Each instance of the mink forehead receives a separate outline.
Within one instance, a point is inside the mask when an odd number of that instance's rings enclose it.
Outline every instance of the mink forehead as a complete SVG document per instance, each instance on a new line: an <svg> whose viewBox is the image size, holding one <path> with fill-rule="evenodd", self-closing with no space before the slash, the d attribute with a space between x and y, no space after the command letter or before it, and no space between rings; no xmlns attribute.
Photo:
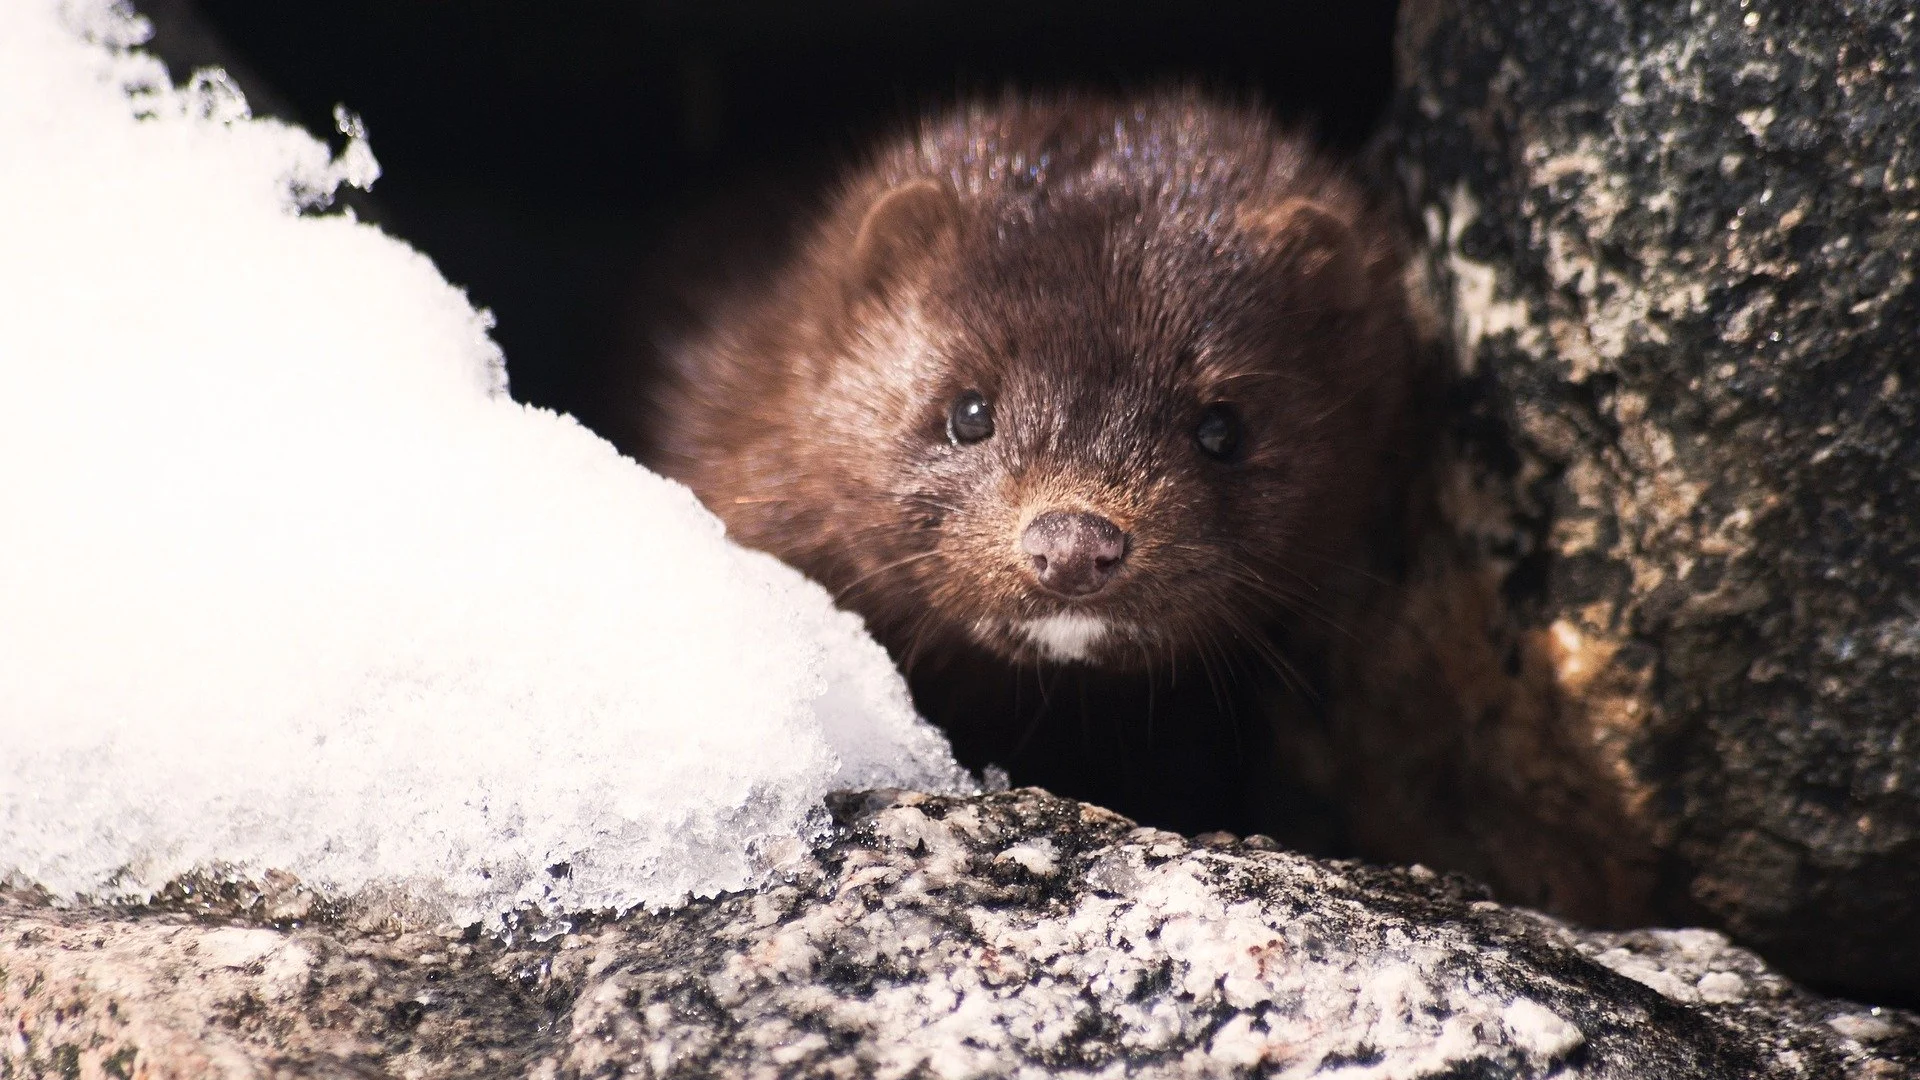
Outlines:
<svg viewBox="0 0 1920 1080"><path fill-rule="evenodd" d="M1262 375L1274 374L1277 351L1264 339L1288 291L1232 241L1107 198L1036 213L1021 207L973 214L953 260L943 266L922 304L922 314L938 323L953 381L986 390L1007 389L1029 380L1060 391L1077 384L1099 387L1107 393L1216 395L1234 382L1239 393L1253 392Z"/></svg>
<svg viewBox="0 0 1920 1080"><path fill-rule="evenodd" d="M899 151L896 167L910 173L943 177L968 194L1015 192L1078 197L1118 188L1169 207L1196 207L1242 200L1261 187L1296 179L1313 170L1304 141L1278 131L1258 108L1224 106L1189 91L1155 99L1108 99L1072 94L1049 99L1008 99L929 119Z"/></svg>

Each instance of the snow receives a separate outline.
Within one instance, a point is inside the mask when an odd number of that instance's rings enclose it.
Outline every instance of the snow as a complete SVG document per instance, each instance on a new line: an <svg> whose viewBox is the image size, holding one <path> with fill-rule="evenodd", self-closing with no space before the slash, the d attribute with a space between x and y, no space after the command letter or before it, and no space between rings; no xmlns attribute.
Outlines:
<svg viewBox="0 0 1920 1080"><path fill-rule="evenodd" d="M39 884L61 899L143 896L193 868L279 869L338 894L397 887L466 922L530 902L564 910L658 904L758 883L821 832L825 791L882 784L950 790L966 785L940 734L917 718L885 653L818 588L768 557L736 549L686 490L642 470L570 419L512 402L489 321L418 252L343 213L316 213L342 184L369 185L379 169L354 117L341 113L342 152L290 126L253 118L227 76L207 71L176 88L158 61L133 50L145 26L102 0L12 0L0 12L0 508L0 878Z"/></svg>
<svg viewBox="0 0 1920 1080"><path fill-rule="evenodd" d="M1523 997L1514 1000L1502 1013L1502 1022L1512 1043L1538 1060L1555 1060L1567 1054L1584 1042L1584 1037L1576 1027L1539 1003Z"/></svg>
<svg viewBox="0 0 1920 1080"><path fill-rule="evenodd" d="M1683 1003L1731 1004L1748 997L1748 983L1737 970L1728 970L1728 966L1742 963L1743 954L1718 931L1697 929L1650 930L1629 936L1633 939L1610 948L1590 951L1596 962L1673 1000Z"/></svg>

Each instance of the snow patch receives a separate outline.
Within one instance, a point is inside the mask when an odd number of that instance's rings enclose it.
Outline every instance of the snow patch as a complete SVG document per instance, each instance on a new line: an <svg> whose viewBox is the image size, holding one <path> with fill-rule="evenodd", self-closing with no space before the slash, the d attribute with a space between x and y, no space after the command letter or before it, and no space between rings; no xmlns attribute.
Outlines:
<svg viewBox="0 0 1920 1080"><path fill-rule="evenodd" d="M1576 1026L1538 1003L1526 998L1516 998L1501 1014L1502 1023L1514 1045L1536 1060L1551 1061L1560 1058L1583 1043L1585 1038Z"/></svg>
<svg viewBox="0 0 1920 1080"><path fill-rule="evenodd" d="M1696 987L1702 1000L1712 1004L1728 1004L1743 1000L1747 992L1745 981L1736 973L1727 971L1705 973L1697 982Z"/></svg>
<svg viewBox="0 0 1920 1080"><path fill-rule="evenodd" d="M1044 836L1010 846L995 856L995 862L1010 862L1020 866L1034 875L1044 877L1051 876L1058 872L1058 853L1052 841Z"/></svg>
<svg viewBox="0 0 1920 1080"><path fill-rule="evenodd" d="M1746 999L1752 991L1748 977L1730 968L1750 963L1757 969L1759 962L1730 944L1723 934L1705 929L1651 930L1622 936L1621 943L1609 948L1590 950L1592 958L1615 972L1636 981L1673 1000L1684 1003L1730 1004Z"/></svg>
<svg viewBox="0 0 1920 1080"><path fill-rule="evenodd" d="M204 71L177 88L159 61L131 49L148 30L123 7L96 0L20 0L0 8L0 382L0 878L28 879L65 898L143 895L192 868L281 869L337 893L400 886L464 922L525 902L565 908L621 908L753 885L823 829L822 794L837 787L881 784L952 790L965 784L939 733L918 720L885 653L819 589L770 558L737 550L686 490L636 467L571 419L512 402L490 323L424 256L348 215L318 215L342 183L369 184L379 170L356 119L341 112L342 154L289 125L253 118L231 78Z"/></svg>

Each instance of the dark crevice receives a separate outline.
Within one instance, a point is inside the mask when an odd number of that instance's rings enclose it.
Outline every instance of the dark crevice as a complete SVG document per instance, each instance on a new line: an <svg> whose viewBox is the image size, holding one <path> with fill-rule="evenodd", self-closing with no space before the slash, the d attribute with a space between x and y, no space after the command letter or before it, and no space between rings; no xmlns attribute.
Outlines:
<svg viewBox="0 0 1920 1080"><path fill-rule="evenodd" d="M601 430L620 410L622 341L629 339L636 277L652 267L674 221L717 192L776 178L789 188L828 176L864 142L924 108L973 91L1080 86L1122 89L1194 82L1236 98L1255 97L1342 148L1357 148L1376 127L1391 92L1393 0L1341 5L1243 0L1192 7L1134 0L1033 5L997 0L903 4L853 0L800 4L747 0L699 4L564 0L545 4L438 0L148 0L159 30L154 46L181 79L198 63L231 65L260 111L286 113L316 134L330 133L336 103L362 115L385 172L363 212L428 253L448 277L496 314L516 398L572 413Z"/></svg>

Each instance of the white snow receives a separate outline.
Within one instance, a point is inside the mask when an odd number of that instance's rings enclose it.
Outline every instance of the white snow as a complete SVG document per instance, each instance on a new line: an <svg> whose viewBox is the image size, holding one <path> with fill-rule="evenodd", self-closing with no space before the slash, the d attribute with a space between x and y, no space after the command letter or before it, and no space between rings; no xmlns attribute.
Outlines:
<svg viewBox="0 0 1920 1080"><path fill-rule="evenodd" d="M1630 936L1625 943L1608 948L1589 951L1593 959L1615 972L1636 981L1673 1000L1684 1003L1728 1004L1742 1000L1750 994L1747 980L1730 967L1749 961L1756 969L1759 963L1731 944L1724 935L1714 930L1697 929L1653 930Z"/></svg>
<svg viewBox="0 0 1920 1080"><path fill-rule="evenodd" d="M1712 1004L1726 1004L1740 1001L1745 998L1747 990L1745 982L1738 973L1727 971L1705 973L1697 982L1696 987L1702 1000Z"/></svg>
<svg viewBox="0 0 1920 1080"><path fill-rule="evenodd" d="M244 98L222 73L202 73L177 89L158 62L133 50L145 27L104 0L8 0L0 9L0 879L32 880L62 897L143 895L193 867L277 868L336 892L398 886L467 921L528 901L569 908L625 907L752 885L820 832L822 794L837 787L888 784L950 790L964 783L939 733L916 718L887 656L817 588L771 559L734 548L686 490L641 470L572 420L511 401L489 321L419 253L344 214L309 214L343 183L370 184L379 168L360 137L337 156L303 131L248 117Z"/></svg>
<svg viewBox="0 0 1920 1080"><path fill-rule="evenodd" d="M1539 1003L1519 996L1502 1013L1502 1022L1513 1045L1540 1061L1549 1061L1562 1057L1584 1042L1584 1037L1577 1027Z"/></svg>
<svg viewBox="0 0 1920 1080"><path fill-rule="evenodd" d="M1020 866L1036 876L1045 877L1052 876L1058 872L1058 852L1053 842L1045 837L1039 837L1009 847L995 856L995 862L1009 862Z"/></svg>

